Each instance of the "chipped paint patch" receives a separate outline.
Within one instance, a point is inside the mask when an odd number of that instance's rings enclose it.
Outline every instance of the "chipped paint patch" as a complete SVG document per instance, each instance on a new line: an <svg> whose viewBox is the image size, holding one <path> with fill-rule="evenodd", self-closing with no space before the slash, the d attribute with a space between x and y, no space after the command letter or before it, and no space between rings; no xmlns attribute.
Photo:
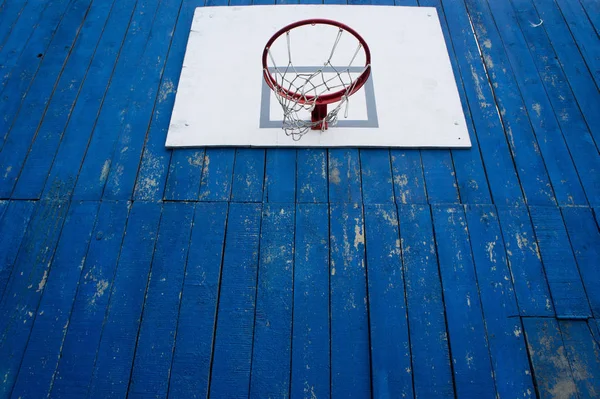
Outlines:
<svg viewBox="0 0 600 399"><path fill-rule="evenodd" d="M44 271L41 281L39 282L37 292L39 292L44 289L45 286L47 281L48 272L46 271Z"/></svg>
<svg viewBox="0 0 600 399"><path fill-rule="evenodd" d="M163 102L167 99L169 95L175 93L175 88L173 83L171 80L167 78L163 83L160 90L159 97L159 102Z"/></svg>
<svg viewBox="0 0 600 399"><path fill-rule="evenodd" d="M532 106L533 109L539 118L541 115L541 105L538 103L534 103Z"/></svg>
<svg viewBox="0 0 600 399"><path fill-rule="evenodd" d="M364 230L363 232L361 228L362 227L357 224L354 229L355 233L354 244L355 249L358 250L359 243L364 245Z"/></svg>
<svg viewBox="0 0 600 399"><path fill-rule="evenodd" d="M100 182L104 182L107 179L110 169L111 160L106 160L103 165L101 172L100 178Z"/></svg>
<svg viewBox="0 0 600 399"><path fill-rule="evenodd" d="M333 167L331 170L330 177L331 182L337 185L338 184L341 182L340 176L340 172L338 168L337 167Z"/></svg>

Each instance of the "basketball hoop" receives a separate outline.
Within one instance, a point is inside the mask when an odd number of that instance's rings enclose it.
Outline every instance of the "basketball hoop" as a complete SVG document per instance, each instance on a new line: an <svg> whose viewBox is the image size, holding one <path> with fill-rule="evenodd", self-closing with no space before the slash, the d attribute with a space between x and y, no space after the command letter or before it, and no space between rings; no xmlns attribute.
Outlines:
<svg viewBox="0 0 600 399"><path fill-rule="evenodd" d="M348 115L349 97L358 91L367 81L371 72L371 60L369 48L364 39L353 29L339 22L325 19L309 19L293 23L277 31L266 44L262 55L263 73L266 83L273 91L284 112L282 127L288 136L297 141L310 130L326 130L337 123L339 111L344 107L346 119ZM291 30L310 25L310 26L330 26L335 28L332 46L323 57L326 61L319 60L319 64L307 71L296 66L292 63ZM277 66L272 49L277 40L285 34L286 50L282 52L287 56L287 63L281 67ZM332 61L343 37L346 44L351 39L347 47L353 49L345 54L350 58L345 66L334 65ZM351 68L362 50L365 64L357 73L355 68ZM303 111L309 111L312 117L308 121L298 114ZM327 111L327 104L338 103L331 110ZM329 39L321 36L318 41L322 42ZM344 32L350 33L350 38L346 39ZM298 37L303 38L301 33Z"/></svg>

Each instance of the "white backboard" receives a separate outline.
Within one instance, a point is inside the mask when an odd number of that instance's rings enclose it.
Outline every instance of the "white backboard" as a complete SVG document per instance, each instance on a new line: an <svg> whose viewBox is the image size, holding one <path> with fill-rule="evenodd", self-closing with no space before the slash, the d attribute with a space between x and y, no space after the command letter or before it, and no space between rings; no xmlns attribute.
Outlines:
<svg viewBox="0 0 600 399"><path fill-rule="evenodd" d="M435 8L329 5L279 5L240 7L204 7L196 9L188 43L166 143L166 147L229 146L276 147L471 147L470 140L443 35ZM369 45L372 58L372 74L365 86L350 98L347 119L341 111L338 124L323 132L311 131L297 141L286 135L281 126L283 113L274 95L263 80L261 57L266 43L275 32L288 24L310 18L334 19L351 27L361 35ZM333 38L323 39L322 49L309 38L296 36L292 43L295 67L312 68L315 55L330 51ZM296 60L300 60L309 65L298 65Z"/></svg>

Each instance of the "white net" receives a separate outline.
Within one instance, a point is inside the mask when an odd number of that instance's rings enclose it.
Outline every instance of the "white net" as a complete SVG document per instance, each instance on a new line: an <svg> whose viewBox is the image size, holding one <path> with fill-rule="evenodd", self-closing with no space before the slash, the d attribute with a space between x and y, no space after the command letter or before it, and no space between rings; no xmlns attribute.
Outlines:
<svg viewBox="0 0 600 399"><path fill-rule="evenodd" d="M304 68L295 67L292 60L291 30L287 31L285 35L287 50L287 62L282 66L278 66L271 48L266 48L271 64L265 74L267 80L283 110L283 130L296 141L311 130L319 130L323 131L337 123L339 112L344 108L344 117L348 118L349 96L353 94L358 83L358 78L371 66L367 64L358 70L353 65L364 46L356 39L356 46L347 65L341 67L331 64L345 30L336 27L338 31L328 57L321 67L313 68L309 71ZM341 99L332 105L322 119L312 120L306 118L306 112L311 113L324 97L329 94L341 92Z"/></svg>

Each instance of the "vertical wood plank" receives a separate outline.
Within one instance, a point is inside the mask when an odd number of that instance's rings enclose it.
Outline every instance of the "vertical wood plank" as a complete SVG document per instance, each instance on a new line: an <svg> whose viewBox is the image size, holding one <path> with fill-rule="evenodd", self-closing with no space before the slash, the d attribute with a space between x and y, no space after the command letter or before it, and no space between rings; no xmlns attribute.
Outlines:
<svg viewBox="0 0 600 399"><path fill-rule="evenodd" d="M423 204L427 203L427 198L423 173L420 151L410 150L390 150L391 154L392 169L394 185L394 191L395 199L397 204Z"/></svg>
<svg viewBox="0 0 600 399"><path fill-rule="evenodd" d="M0 150L2 149L10 132L10 129L27 93L31 83L42 63L46 50L70 3L68 0L61 0L52 3L40 2L28 2L12 30L12 34L8 38L0 52L0 66L2 64L0 86L0 111L3 116L0 120L0 129L2 140L0 144ZM42 57L37 56L42 53Z"/></svg>
<svg viewBox="0 0 600 399"><path fill-rule="evenodd" d="M295 248L294 255L293 325L291 379L291 397L296 398L304 398L313 395L319 398L330 398L330 300L329 283L330 279L329 254L329 217L327 204L296 204Z"/></svg>
<svg viewBox="0 0 600 399"><path fill-rule="evenodd" d="M96 356L101 336L102 328L113 282L114 273L118 261L130 204L122 202L103 201L98 214L97 222L88 251L73 306L66 335L63 341L60 359L52 380L49 396L53 398L76 398L86 396L92 375Z"/></svg>
<svg viewBox="0 0 600 399"><path fill-rule="evenodd" d="M398 208L403 264L406 286L406 296L414 381L414 393L416 397L425 398L433 397L440 398L455 398L446 326L445 311L440 277L438 267L431 215L429 206L419 205L403 205Z"/></svg>
<svg viewBox="0 0 600 399"><path fill-rule="evenodd" d="M0 387L0 395L9 396L17 377L17 373L28 341L33 322L37 313L38 306L47 281L56 247L60 237L68 208L68 204L43 201L36 204L36 208L24 237L0 305L0 356L3 360L0 364L0 371L4 377L3 383ZM68 244L63 242L63 246Z"/></svg>
<svg viewBox="0 0 600 399"><path fill-rule="evenodd" d="M504 245L496 212L494 206L479 206L469 205L466 209L466 214L477 279L480 289L480 295L498 396L500 398L523 397L536 397L522 328L510 273L508 266Z"/></svg>
<svg viewBox="0 0 600 399"><path fill-rule="evenodd" d="M229 201L231 197L231 190L233 175L235 155L235 149L229 148L209 148L205 150L202 174L199 199L203 201Z"/></svg>
<svg viewBox="0 0 600 399"><path fill-rule="evenodd" d="M151 203L135 202L132 207L123 243L110 294L110 299L103 326L88 396L125 396L128 387L146 292L161 214L161 203Z"/></svg>
<svg viewBox="0 0 600 399"><path fill-rule="evenodd" d="M81 30L85 15L89 11L91 0L76 0L71 2L54 33L41 61L32 81L28 83L28 91L21 93L5 91L1 97L5 102L8 97L11 104L22 103L20 109L13 115L0 104L0 109L3 116L0 120L0 132L9 132L0 153L0 170L4 171L0 176L0 197L9 197L13 189L42 120L47 113L49 103L65 65L69 53ZM22 77L23 70L20 70L18 77ZM77 81L73 81L73 85L77 86ZM36 62L30 59L31 64ZM7 124L7 120L13 122Z"/></svg>
<svg viewBox="0 0 600 399"><path fill-rule="evenodd" d="M541 399L548 399L557 397L566 398L577 398L576 386L574 382L572 373L567 359L565 353L565 349L557 320L549 318L523 318L523 324L525 329L525 333L531 360L533 366L538 394Z"/></svg>
<svg viewBox="0 0 600 399"><path fill-rule="evenodd" d="M589 303L594 317L600 318L600 288L598 284L600 281L600 269L597 262L600 258L600 232L598 226L595 221L592 212L589 208L571 207L561 208L562 214L573 251ZM570 244L568 242L563 242L564 247Z"/></svg>
<svg viewBox="0 0 600 399"><path fill-rule="evenodd" d="M554 112L570 150L572 158L577 168L579 178L584 188L589 203L595 204L600 202L600 189L595 180L596 171L600 169L600 158L598 154L598 143L600 143L600 119L595 114L590 118L581 112L585 110L586 104L578 104L574 94L576 88L571 86L566 75L561 66L556 53L544 29L533 28L530 21L541 20L531 2L526 0L515 0L512 5L526 41L551 104L551 108L547 107L546 112ZM600 104L600 92L594 90L592 95L585 99L585 101Z"/></svg>
<svg viewBox="0 0 600 399"><path fill-rule="evenodd" d="M397 212L395 204L387 205L369 205L365 207L367 277L368 281L368 294L371 347L373 390L374 397L413 397L413 387L410 342L409 337L400 241L399 237Z"/></svg>
<svg viewBox="0 0 600 399"><path fill-rule="evenodd" d="M287 203L294 203L296 200L296 194L297 164L296 166L297 151L294 149L276 148L278 149L267 149L266 154L264 198L264 202Z"/></svg>
<svg viewBox="0 0 600 399"><path fill-rule="evenodd" d="M497 207L498 214L507 255L508 263L521 316L554 316L554 308L540 254L538 246L527 210L523 208L513 208Z"/></svg>
<svg viewBox="0 0 600 399"><path fill-rule="evenodd" d="M501 115L506 136L510 144L513 157L528 204L535 205L552 205L556 203L555 194L562 203L566 200L567 193L560 190L560 170L548 153L544 143L537 139L530 124L524 103L512 70L505 53L502 49L502 41L486 6L475 0L466 0L467 7L482 54L490 80L494 87L495 99Z"/></svg>
<svg viewBox="0 0 600 399"><path fill-rule="evenodd" d="M51 387L52 378L58 364L64 339L68 326L72 308L96 219L99 203L95 202L81 202L71 204L52 263L45 284L39 305L31 323L27 323L31 329L29 339L12 393L16 397L43 397L47 396Z"/></svg>
<svg viewBox="0 0 600 399"><path fill-rule="evenodd" d="M161 2L157 10L157 16L153 23L143 57L139 66L139 71L129 83L132 93L123 118L127 123L120 132L111 154L110 167L103 193L103 198L118 200L127 200L132 199L136 177L138 173L143 149L145 145L153 114L156 110L159 94L159 87L163 78L165 63L169 55L172 41L181 10L182 0L177 0L166 2Z"/></svg>
<svg viewBox="0 0 600 399"><path fill-rule="evenodd" d="M441 278L443 289L454 374L457 396L474 397L496 397L496 392L479 292L471 251L468 231L462 206L436 206L432 209Z"/></svg>
<svg viewBox="0 0 600 399"><path fill-rule="evenodd" d="M12 198L38 198L59 146L63 133L79 95L90 65L113 8L113 1L92 3L76 41L65 63L64 68L60 73L54 91L44 115L36 107L35 112L40 114L41 119L37 127L38 131L24 160L22 170L11 178L1 183L5 188L6 192L13 189ZM117 6L114 11L119 11Z"/></svg>
<svg viewBox="0 0 600 399"><path fill-rule="evenodd" d="M495 204L512 205L523 203L523 197L520 180L515 167L500 115L497 110L493 91L488 80L485 68L481 61L478 44L471 30L463 28L471 24L470 20L463 2L449 1L443 1L444 13L457 61L458 69L461 75L475 130L481 151L493 201Z"/></svg>
<svg viewBox="0 0 600 399"><path fill-rule="evenodd" d="M228 205L223 202L217 203L197 203L196 206L179 314L174 354L169 387L169 397L184 397L194 395L201 397L207 396L215 329L221 272L222 257L224 247ZM208 230L212 234L205 234Z"/></svg>
<svg viewBox="0 0 600 399"><path fill-rule="evenodd" d="M193 197L184 199L197 199L203 156L203 150L193 149L183 149L179 151L168 150L164 148L165 143L175 99L188 38L195 8L204 4L203 0L196 0L183 3L177 23L163 74L155 108L136 181L134 196L135 200L149 200L158 201L164 198L171 199L177 199L165 194L165 187L168 175L170 177L169 166L171 159L176 157L179 153L186 153L185 162L191 162L190 166L192 170L197 170L197 174L191 174L189 179L185 174L179 178L171 177L171 184L183 183L188 184L195 188L195 193Z"/></svg>
<svg viewBox="0 0 600 399"><path fill-rule="evenodd" d="M566 141L543 84L511 6L509 2L487 2L502 42L496 44L504 47L507 59L514 73L516 84L520 91L531 124L541 150L557 196L557 201L562 205L587 204L587 199L580 181L579 174L584 171L576 168L576 160L579 154L574 154L571 158L572 150ZM479 7L487 12L487 6L478 1Z"/></svg>
<svg viewBox="0 0 600 399"><path fill-rule="evenodd" d="M334 203L358 203L362 202L360 158L358 149L345 149L338 148L329 150L328 168L329 186L329 202Z"/></svg>
<svg viewBox="0 0 600 399"><path fill-rule="evenodd" d="M336 397L365 397L371 395L370 361L370 344L366 279L363 218L361 205L351 204L331 204L330 209L330 261L331 341L331 396Z"/></svg>
<svg viewBox="0 0 600 399"><path fill-rule="evenodd" d="M394 191L392 173L390 158L390 151L387 149L366 149L361 149L361 179L364 203L379 204L394 202Z"/></svg>
<svg viewBox="0 0 600 399"><path fill-rule="evenodd" d="M579 398L592 398L596 397L600 391L600 357L600 348L595 340L589 327L588 322L584 321L565 320L559 322L559 327L562 334L565 348L565 352L570 365Z"/></svg>
<svg viewBox="0 0 600 399"><path fill-rule="evenodd" d="M288 397L290 392L293 290L294 258L294 236L295 208L293 204L266 204L263 210L260 244L260 257L258 277L251 372L250 391L250 398Z"/></svg>
<svg viewBox="0 0 600 399"><path fill-rule="evenodd" d="M159 4L159 0L140 0L136 5L135 13L127 36L127 40L120 53L127 56L121 56L112 77L95 125L87 146L87 150L81 166L73 194L73 198L85 200L100 199L111 170L111 166L113 151L123 130L126 134L134 127L128 116L128 109L136 104L130 101L137 93L133 84L135 77L139 75L138 70L143 64L143 56L147 48L152 42L150 34L152 28L157 21L156 14Z"/></svg>
<svg viewBox="0 0 600 399"><path fill-rule="evenodd" d="M557 317L562 318L584 318L591 317L590 307L577 265L573 255L566 230L560 212L559 208L530 207L530 212L545 270Z"/></svg>
<svg viewBox="0 0 600 399"><path fill-rule="evenodd" d="M569 27L571 33L576 41L580 51L596 83L596 87L600 87L600 39L591 22L587 17L583 8L579 1L574 2L562 0L556 0L556 4L560 7L560 11Z"/></svg>
<svg viewBox="0 0 600 399"><path fill-rule="evenodd" d="M167 397L169 377L171 369L177 324L190 238L194 209L194 204L179 202L164 204L152 265L152 269L144 302L142 315L127 397L147 397L151 395Z"/></svg>
<svg viewBox="0 0 600 399"><path fill-rule="evenodd" d="M557 56L556 60L562 68L570 86L577 100L579 106L596 140L596 145L600 146L600 115L597 111L597 105L600 101L600 92L584 60L576 42L555 1L549 0L514 0L513 4L521 13L525 12L533 18L536 24L543 20L543 28Z"/></svg>
<svg viewBox="0 0 600 399"><path fill-rule="evenodd" d="M252 341L254 326L256 292L261 214L261 204L245 203L231 203L229 212L218 308L218 315L211 373L209 394L214 397L247 398L249 393L252 350Z"/></svg>
<svg viewBox="0 0 600 399"><path fill-rule="evenodd" d="M29 196L39 196L43 192L42 198L59 199L69 198L75 186L81 164L83 160L101 108L108 90L109 83L115 71L129 68L132 61L129 57L117 58L122 49L133 58L139 57L140 46L136 46L132 39L134 26L144 22L139 20L140 16L132 18L136 4L136 0L117 1L98 46L87 75L94 78L85 80L67 126L66 127L56 156L48 175L42 177L45 182L45 186L30 187ZM18 184L16 190L20 191Z"/></svg>
<svg viewBox="0 0 600 399"><path fill-rule="evenodd" d="M304 203L328 203L328 150L322 149L304 149L297 151L297 159L296 192L297 202Z"/></svg>
<svg viewBox="0 0 600 399"><path fill-rule="evenodd" d="M17 257L20 246L27 229L32 214L35 207L35 203L28 201L3 201L4 206L0 207L0 237L3 237L0 241L0 297L1 299L6 288Z"/></svg>
<svg viewBox="0 0 600 399"><path fill-rule="evenodd" d="M239 202L261 202L263 198L263 192L265 173L265 149L244 148L240 148L236 150L236 157L235 166L233 172L233 178L231 200Z"/></svg>

